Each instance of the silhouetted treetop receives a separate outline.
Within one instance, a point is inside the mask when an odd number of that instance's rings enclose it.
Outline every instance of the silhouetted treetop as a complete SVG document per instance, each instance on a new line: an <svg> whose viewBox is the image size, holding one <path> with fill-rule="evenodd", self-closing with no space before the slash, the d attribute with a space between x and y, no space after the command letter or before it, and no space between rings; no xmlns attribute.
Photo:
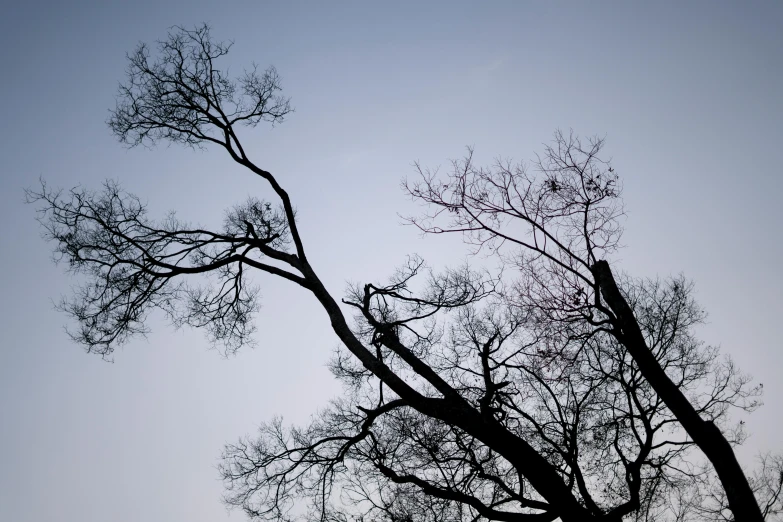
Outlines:
<svg viewBox="0 0 783 522"><path fill-rule="evenodd" d="M128 57L127 81L119 86L116 108L111 113L108 124L121 141L130 145L151 144L160 139L201 147L207 141L230 147L241 147L233 132L236 124L254 126L263 120L272 123L281 122L292 110L288 99L280 95L280 79L275 68L271 66L261 73L255 65L235 79L219 68L219 60L229 52L231 44L211 40L209 26L203 25L192 30L176 26L165 40L159 41L154 59L148 46L142 42Z"/></svg>

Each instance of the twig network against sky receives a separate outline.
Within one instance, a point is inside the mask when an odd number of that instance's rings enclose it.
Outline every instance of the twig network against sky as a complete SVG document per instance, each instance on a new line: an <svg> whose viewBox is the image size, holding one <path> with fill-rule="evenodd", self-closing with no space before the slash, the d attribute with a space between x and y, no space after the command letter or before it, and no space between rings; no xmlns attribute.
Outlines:
<svg viewBox="0 0 783 522"><path fill-rule="evenodd" d="M51 304L73 284L51 258L21 191L42 177L54 186L97 186L106 177L143 197L158 216L175 208L183 219L206 223L219 222L226 208L260 190L256 181L236 168L217 150L196 151L175 147L125 150L110 134L104 122L125 69L125 54L139 42L163 38L169 26L210 22L215 37L236 42L228 60L232 72L255 63L276 66L296 111L284 124L248 133L255 162L278 175L294 199L310 254L332 292L339 296L347 281L383 280L408 253L418 252L436 267L465 260L460 242L421 237L396 215L415 211L398 188L415 161L434 167L474 146L479 163L501 156L529 160L557 128L607 136L607 150L624 182L627 210L626 231L617 264L631 275L650 276L684 273L696 282L697 298L710 316L700 333L705 341L718 345L764 385L766 405L746 420L751 439L740 455L749 463L756 451L780 449L783 387L778 376L783 363L777 326L781 312L781 177L774 157L783 137L782 7L772 2L741 4L718 2L634 4L616 3L343 3L78 3L36 2L7 9L2 20L3 101L0 278L4 292L0 360L0 520L122 521L226 520L215 465L222 446L277 414L299 423L339 392L325 365L335 344L322 311L307 296L276 280L260 280L265 305L259 316L259 347L225 360L209 349L199 332L175 331L154 317L150 337L136 340L117 353L113 365L84 354L61 330L66 320Z"/></svg>

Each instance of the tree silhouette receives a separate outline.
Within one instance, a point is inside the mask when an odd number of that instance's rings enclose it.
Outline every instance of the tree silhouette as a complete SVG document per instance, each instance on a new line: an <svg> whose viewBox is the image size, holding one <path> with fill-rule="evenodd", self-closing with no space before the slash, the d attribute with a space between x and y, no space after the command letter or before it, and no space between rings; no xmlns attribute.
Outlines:
<svg viewBox="0 0 783 522"><path fill-rule="evenodd" d="M509 299L532 318L527 324L552 336L566 336L569 340L588 339L595 335L608 334L627 351L641 375L713 466L726 494L726 500L736 520L762 520L763 516L749 483L732 450L731 442L699 405L706 404L701 396L691 400L677 373L670 370L655 349L655 339L645 332L642 312L628 303L633 284L619 287L605 258L616 249L621 232L617 217L622 214L619 179L613 167L599 157L604 141L595 137L584 143L577 137L557 132L553 143L535 163L538 176L532 176L524 164L513 165L499 162L492 168L479 168L473 165L472 150L464 160L452 164L452 170L445 180L419 167L420 181L405 186L409 195L435 209L424 218L410 220L428 233L460 232L477 250L488 249L498 254L503 262L522 272ZM670 325L665 315L657 317L664 332L684 327L677 317ZM682 292L684 281L674 281L670 290L675 294ZM643 306L661 308L654 300Z"/></svg>
<svg viewBox="0 0 783 522"><path fill-rule="evenodd" d="M246 280L249 271L283 278L309 291L322 306L341 345L330 365L346 392L304 428L286 428L279 419L265 424L257 436L226 446L220 471L227 487L226 501L255 518L289 520L304 517L325 520L427 520L574 521L696 517L725 512L727 502L736 520L760 520L762 515L751 490L763 491L765 515L781 509L774 474L781 464L771 457L751 486L739 470L729 444L741 441L741 431L731 431L727 415L730 408L755 409L757 389L714 349L701 344L690 331L704 316L691 297L691 284L681 278L663 281L622 278L618 284L605 260L619 240L619 178L598 156L603 142L594 139L585 150L577 139L559 134L540 162L540 177L507 165L488 170L474 168L470 155L444 180L421 169L422 180L406 186L411 195L436 209L429 219L413 220L428 233L460 232L478 249L490 249L521 274L516 280L464 266L434 273L420 258L410 257L387 282L353 286L342 305L355 314L350 320L307 259L291 201L276 177L250 159L237 134L238 127L280 122L292 111L275 70L251 70L232 80L216 64L231 46L213 41L206 25L192 30L175 27L154 54L143 44L129 58L128 81L122 86L108 125L123 143L133 146L167 140L195 147L215 145L273 189L277 201L251 199L229 211L221 230L197 228L172 216L154 221L138 198L107 182L101 191L40 189L28 193L55 251L72 272L86 274L86 283L61 305L79 324L71 336L90 351L108 357L133 335L144 331L149 311L162 309L176 325L204 326L212 342L231 352L251 343L258 293ZM710 468L692 457L697 445L709 457L722 487L711 481ZM531 233L518 236L512 223L526 223ZM681 494L692 483L699 490L683 502Z"/></svg>

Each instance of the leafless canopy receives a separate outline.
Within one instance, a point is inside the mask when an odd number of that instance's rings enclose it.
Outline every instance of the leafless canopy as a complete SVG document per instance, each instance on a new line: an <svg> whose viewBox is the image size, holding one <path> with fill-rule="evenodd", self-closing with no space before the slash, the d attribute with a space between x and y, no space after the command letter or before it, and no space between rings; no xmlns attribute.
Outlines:
<svg viewBox="0 0 783 522"><path fill-rule="evenodd" d="M142 42L128 58L127 81L119 87L117 107L112 111L109 126L121 141L130 145L149 144L162 139L199 147L207 143L217 144L241 154L241 146L234 132L236 125L255 126L262 121L279 123L292 111L288 98L280 96L280 79L274 66L261 73L255 65L236 80L216 67L216 62L229 53L232 44L212 41L208 25L204 25L191 30L176 26L166 40L158 42L157 54L152 62L150 48Z"/></svg>
<svg viewBox="0 0 783 522"><path fill-rule="evenodd" d="M538 157L532 169L524 163L515 164L499 160L490 169L474 165L472 149L464 159L452 162L451 170L444 175L418 166L420 177L403 185L410 196L426 205L424 217L411 218L410 222L428 234L460 233L474 251L499 255L504 262L524 274L515 280L516 287L509 297L529 312L537 312L537 320L554 322L558 332L566 323L579 324L585 321L598 328L609 323L599 313L600 299L591 269L597 261L610 258L618 247L622 231L619 220L623 213L620 179L614 168L599 156L604 139L593 138L584 142L577 137L556 132L553 144L545 146L544 157Z"/></svg>
<svg viewBox="0 0 783 522"><path fill-rule="evenodd" d="M488 249L520 275L505 296L505 301L530 317L525 324L549 338L586 342L605 333L627 351L642 377L711 464L726 495L726 502L737 521L761 521L765 514L754 496L753 488L733 453L731 434L724 433L701 407L704 403L691 395L656 351L653 342L645 333L644 312L654 308L655 299L640 310L632 302L633 293L646 283L630 280L617 282L608 261L617 247L621 232L618 219L622 214L621 192L617 171L599 155L605 142L600 138L582 140L572 134L557 132L551 145L534 161L532 171L527 165L499 161L491 168L475 167L471 150L465 159L453 163L451 171L444 176L420 167L418 181L404 184L410 197L428 206L429 214L409 220L427 234L459 233L478 251ZM673 281L670 292L675 295L683 290L684 281ZM558 356L567 356L572 351L566 350ZM683 327L677 320L672 326Z"/></svg>
<svg viewBox="0 0 783 522"><path fill-rule="evenodd" d="M258 434L226 447L221 472L227 488L226 501L258 519L433 521L476 520L518 521L656 519L706 515L730 502L702 482L698 503L676 502L683 485L705 475L691 455L697 442L646 372L621 315L610 303L597 266L616 248L620 235L619 178L599 156L603 141L582 142L560 133L539 161L537 173L501 162L493 169L475 169L470 155L444 180L422 170L421 182L407 186L410 194L435 208L430 220L414 221L428 233L459 232L478 249L489 249L517 270L514 280L461 266L436 273L411 256L388 281L352 286L341 306L324 287L307 258L291 201L275 176L252 161L236 133L238 126L280 122L291 110L273 68L260 75L255 67L235 81L216 66L231 46L212 41L207 26L189 30L175 27L154 56L144 44L129 56L128 76L108 124L120 140L132 146L166 140L197 147L217 145L274 191L276 201L251 200L228 211L221 229L192 225L172 215L152 220L141 200L109 182L99 191L38 189L29 193L57 257L86 283L62 307L77 320L73 338L105 357L134 334L143 333L149 311L161 309L177 324L206 328L212 340L232 351L251 342L257 292L247 278L251 273L281 277L310 292L323 308L341 345L330 364L334 374L345 384L345 393L303 428L287 428L279 419L264 425ZM695 415L739 439L742 433L729 430L729 408L754 409L756 392L734 367L692 336L692 327L704 318L685 280L648 281L625 278L614 288L631 314L645 349L675 387L687 396ZM767 486L768 513L779 512L780 485L758 479Z"/></svg>

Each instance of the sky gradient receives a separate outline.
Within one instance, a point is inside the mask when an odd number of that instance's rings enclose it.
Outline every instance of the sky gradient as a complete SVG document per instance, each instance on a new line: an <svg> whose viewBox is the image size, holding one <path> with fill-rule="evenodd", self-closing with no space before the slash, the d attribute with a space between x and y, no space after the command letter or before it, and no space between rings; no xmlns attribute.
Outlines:
<svg viewBox="0 0 783 522"><path fill-rule="evenodd" d="M414 175L413 162L445 167L472 145L481 164L498 157L530 160L557 128L607 137L606 153L623 180L627 214L623 244L614 265L632 275L650 277L682 273L696 282L696 298L710 316L699 332L705 342L717 345L765 387L764 406L745 420L751 437L739 455L750 464L756 451L783 450L783 349L779 333L782 312L783 178L778 157L783 137L783 4L779 2L651 2L647 3L419 2L29 2L5 9L0 21L3 119L0 125L0 371L0 520L19 522L147 522L244 520L241 512L226 513L216 467L222 447L276 415L300 424L340 391L325 367L336 342L325 314L311 297L280 280L260 278L264 304L258 319L258 347L225 359L210 348L199 331L177 331L153 317L151 335L123 347L110 365L70 342L62 329L68 320L51 305L75 283L51 262L50 247L41 239L33 208L23 204L23 190L42 178L55 187L95 187L109 177L146 200L154 217L175 209L183 219L217 226L226 208L267 189L218 150L195 151L177 146L125 149L104 124L126 66L124 56L140 42L163 38L169 26L211 23L213 37L236 42L226 61L235 73L252 64L276 66L296 112L274 130L263 126L244 134L256 164L274 173L292 196L311 261L334 296L341 296L347 282L381 281L410 253L419 253L435 267L462 263L467 253L457 238L421 237L397 216L417 212L400 190L401 178Z"/></svg>

